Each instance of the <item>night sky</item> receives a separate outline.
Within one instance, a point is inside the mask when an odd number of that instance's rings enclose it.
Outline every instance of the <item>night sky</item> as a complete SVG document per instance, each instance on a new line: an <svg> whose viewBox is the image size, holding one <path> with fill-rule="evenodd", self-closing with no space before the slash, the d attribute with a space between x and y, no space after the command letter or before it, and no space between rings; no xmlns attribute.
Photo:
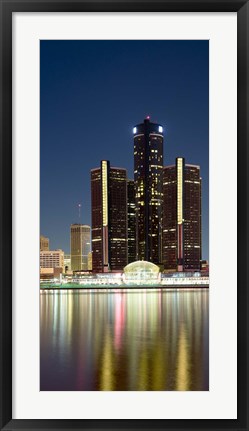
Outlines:
<svg viewBox="0 0 249 431"><path fill-rule="evenodd" d="M209 160L209 50L208 41L120 41L40 41L40 99L41 103L40 120L40 186L41 200L40 218L41 234L50 238L50 249L62 248L66 253L70 253L70 223L91 224L90 169L99 166L101 158L110 160L111 166L115 166L127 168L129 178L133 178L133 126L143 121L148 114L152 121L160 123L164 128L164 165L173 164L176 157L185 157L185 162L200 165L202 180L203 259L208 259L208 182ZM78 203L82 205L79 219Z"/></svg>

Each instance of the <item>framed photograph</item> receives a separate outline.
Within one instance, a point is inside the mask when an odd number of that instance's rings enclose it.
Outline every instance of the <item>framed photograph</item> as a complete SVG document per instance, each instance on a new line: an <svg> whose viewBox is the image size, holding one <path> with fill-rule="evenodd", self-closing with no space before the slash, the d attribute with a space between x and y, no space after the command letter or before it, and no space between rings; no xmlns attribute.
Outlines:
<svg viewBox="0 0 249 431"><path fill-rule="evenodd" d="M248 266L248 216L248 30L249 14L247 1L149 2L22 1L14 2L0 0L1 10L1 337L1 429L140 429L248 429Z"/></svg>

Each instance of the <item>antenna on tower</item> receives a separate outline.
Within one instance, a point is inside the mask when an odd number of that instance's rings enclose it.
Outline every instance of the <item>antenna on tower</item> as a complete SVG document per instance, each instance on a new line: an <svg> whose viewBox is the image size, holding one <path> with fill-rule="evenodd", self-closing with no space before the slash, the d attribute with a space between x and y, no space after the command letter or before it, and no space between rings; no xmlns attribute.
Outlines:
<svg viewBox="0 0 249 431"><path fill-rule="evenodd" d="M78 206L79 216L79 220L80 222L81 212L81 205L79 202Z"/></svg>

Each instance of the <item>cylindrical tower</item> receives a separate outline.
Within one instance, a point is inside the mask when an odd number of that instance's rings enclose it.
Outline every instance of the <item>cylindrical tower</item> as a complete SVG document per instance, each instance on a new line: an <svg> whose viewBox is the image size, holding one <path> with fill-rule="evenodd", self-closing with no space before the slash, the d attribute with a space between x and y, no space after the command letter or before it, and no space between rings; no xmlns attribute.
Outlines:
<svg viewBox="0 0 249 431"><path fill-rule="evenodd" d="M149 261L159 265L162 261L162 213L163 191L163 127L158 124L150 122L150 118L148 116L143 123L137 125L133 128L134 142L134 178L135 194L136 216L136 259Z"/></svg>

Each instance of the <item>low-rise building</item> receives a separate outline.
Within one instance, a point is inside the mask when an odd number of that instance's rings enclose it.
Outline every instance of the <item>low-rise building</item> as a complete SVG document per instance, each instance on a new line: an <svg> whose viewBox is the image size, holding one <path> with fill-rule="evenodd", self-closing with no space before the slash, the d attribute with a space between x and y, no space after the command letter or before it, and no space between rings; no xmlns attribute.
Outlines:
<svg viewBox="0 0 249 431"><path fill-rule="evenodd" d="M40 268L62 268L62 272L64 272L64 252L60 249L57 250L43 251L40 252Z"/></svg>

